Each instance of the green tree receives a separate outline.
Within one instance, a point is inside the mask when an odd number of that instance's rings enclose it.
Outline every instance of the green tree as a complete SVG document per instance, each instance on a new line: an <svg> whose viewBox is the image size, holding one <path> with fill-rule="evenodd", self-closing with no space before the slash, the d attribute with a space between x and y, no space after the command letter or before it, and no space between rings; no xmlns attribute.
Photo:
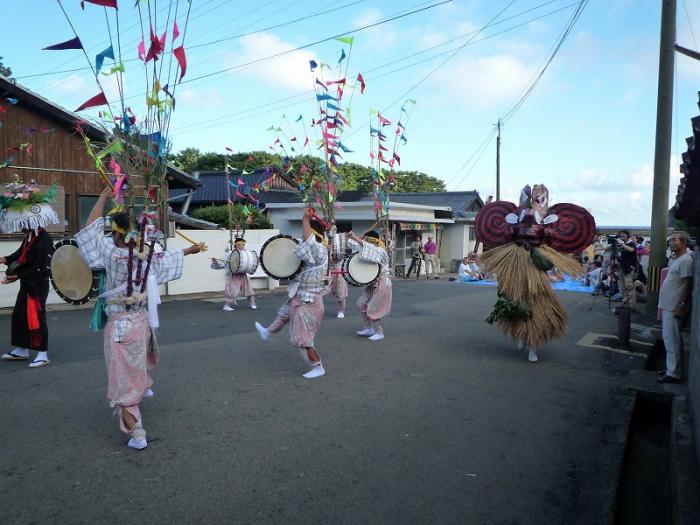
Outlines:
<svg viewBox="0 0 700 525"><path fill-rule="evenodd" d="M445 182L422 172L414 171L395 171L396 181L396 185L393 191L402 192L446 192Z"/></svg>
<svg viewBox="0 0 700 525"><path fill-rule="evenodd" d="M12 78L12 72L11 68L4 65L2 61L3 56L2 58L0 55L0 75L2 75L8 78Z"/></svg>
<svg viewBox="0 0 700 525"><path fill-rule="evenodd" d="M200 150L196 148L186 148L175 155L171 156L171 159L175 164L179 168L190 174L197 170L197 164L201 154Z"/></svg>
<svg viewBox="0 0 700 525"><path fill-rule="evenodd" d="M221 205L219 206L208 206L197 208L190 213L193 218L204 220L215 223L220 227L228 229L233 228L235 229L238 224L241 228L252 229L270 229L272 225L268 218L258 209L249 205L247 207L248 211L252 213L252 222L248 223L248 217L244 209L243 205L233 205L233 219L231 223L228 222L229 214L227 205Z"/></svg>

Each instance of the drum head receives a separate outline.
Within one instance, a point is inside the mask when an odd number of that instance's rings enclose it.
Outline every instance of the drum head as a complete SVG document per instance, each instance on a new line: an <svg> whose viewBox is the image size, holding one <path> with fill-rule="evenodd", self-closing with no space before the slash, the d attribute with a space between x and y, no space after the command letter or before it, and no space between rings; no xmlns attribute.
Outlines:
<svg viewBox="0 0 700 525"><path fill-rule="evenodd" d="M263 245L260 256L260 264L264 272L271 277L277 279L288 279L293 277L301 270L302 261L292 253L298 243L295 238L285 235L279 235L271 238Z"/></svg>
<svg viewBox="0 0 700 525"><path fill-rule="evenodd" d="M83 304L87 302L95 288L95 278L93 272L81 257L76 243L72 240L57 242L49 264L51 282L56 293L65 301L72 304Z"/></svg>
<svg viewBox="0 0 700 525"><path fill-rule="evenodd" d="M229 269L231 273L238 273L239 268L240 264L240 254L238 250L234 249L231 253L229 257Z"/></svg>
<svg viewBox="0 0 700 525"><path fill-rule="evenodd" d="M351 279L346 279L351 284L355 286L364 286L373 282L378 276L380 271L380 267L378 263L370 262L362 260L359 256L359 252L349 257L344 264L345 270L344 275L348 276Z"/></svg>

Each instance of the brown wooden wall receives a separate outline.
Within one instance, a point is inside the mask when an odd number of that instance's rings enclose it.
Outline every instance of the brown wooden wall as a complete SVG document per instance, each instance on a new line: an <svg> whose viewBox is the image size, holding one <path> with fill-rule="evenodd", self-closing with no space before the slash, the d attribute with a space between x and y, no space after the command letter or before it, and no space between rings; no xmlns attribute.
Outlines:
<svg viewBox="0 0 700 525"><path fill-rule="evenodd" d="M34 179L39 185L50 185L56 183L63 188L70 201L69 229L65 232L70 235L78 231L78 195L99 195L105 184L95 170L94 161L88 156L82 139L64 124L25 105L20 99L18 105L7 105L5 113L0 113L0 119L4 124L0 131L0 146L2 153L1 164L9 155L14 155L13 166L0 170L0 182L5 183L13 180L16 174L25 182ZM34 147L31 155L25 150L18 152L13 149L24 143L31 143ZM40 130L49 128L54 130L45 134ZM42 168L42 170L23 169L20 167Z"/></svg>

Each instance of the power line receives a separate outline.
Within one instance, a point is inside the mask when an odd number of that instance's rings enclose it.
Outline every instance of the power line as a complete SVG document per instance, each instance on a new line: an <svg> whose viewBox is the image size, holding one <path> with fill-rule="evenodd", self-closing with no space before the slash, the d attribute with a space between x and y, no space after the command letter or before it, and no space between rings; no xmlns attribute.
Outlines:
<svg viewBox="0 0 700 525"><path fill-rule="evenodd" d="M505 124L514 115L529 97L555 57L578 19L588 3L588 0L581 0L580 4L572 16L568 24L559 39L554 49L539 73L527 90L506 112L501 119Z"/></svg>
<svg viewBox="0 0 700 525"><path fill-rule="evenodd" d="M694 49L698 49L698 47L694 32L692 23L689 14L687 6L686 0L683 0L683 4L684 10L689 27L689 28L694 45Z"/></svg>
<svg viewBox="0 0 700 525"><path fill-rule="evenodd" d="M477 157L475 162L458 183L453 187L458 188L478 163L491 140L492 140L496 133L496 128L494 127L487 135L480 145L478 146L464 164L447 180L445 182L446 188L453 181L460 172L470 164L475 157Z"/></svg>
<svg viewBox="0 0 700 525"><path fill-rule="evenodd" d="M302 97L313 95L314 90L308 90L294 95L218 117L188 124L177 128L178 133L189 133L217 127L253 117L267 114L271 111L267 111L242 117L242 115L277 104L281 104ZM386 68L388 66L420 55L431 50L441 47L456 40L460 40L479 32L476 30L403 57L375 67L364 72L367 81L371 82L384 77L452 52L458 48L453 48L381 74L373 77L366 76L369 73ZM552 15L578 4L579 0L568 5L527 20L509 27L501 31L488 35L481 39L471 41L468 45L473 45ZM553 2L549 1L505 19L509 20ZM501 20L491 25L501 24ZM224 121L217 124L211 124L218 121ZM284 110L284 105L279 108Z"/></svg>

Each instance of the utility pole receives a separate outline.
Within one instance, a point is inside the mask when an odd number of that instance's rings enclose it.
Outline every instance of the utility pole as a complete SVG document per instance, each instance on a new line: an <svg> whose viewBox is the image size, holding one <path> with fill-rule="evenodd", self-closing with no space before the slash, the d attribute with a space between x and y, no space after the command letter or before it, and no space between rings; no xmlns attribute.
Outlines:
<svg viewBox="0 0 700 525"><path fill-rule="evenodd" d="M500 150L501 138L500 134L501 128L501 119L498 119L497 126L498 133L497 134L497 140L496 163L496 201L500 201Z"/></svg>
<svg viewBox="0 0 700 525"><path fill-rule="evenodd" d="M651 250L649 264L649 291L646 306L647 313L655 314L658 302L660 273L665 264L666 240L668 223L669 185L670 174L669 170L671 150L674 73L674 50L676 35L676 0L662 0L658 88L653 190L651 226Z"/></svg>

